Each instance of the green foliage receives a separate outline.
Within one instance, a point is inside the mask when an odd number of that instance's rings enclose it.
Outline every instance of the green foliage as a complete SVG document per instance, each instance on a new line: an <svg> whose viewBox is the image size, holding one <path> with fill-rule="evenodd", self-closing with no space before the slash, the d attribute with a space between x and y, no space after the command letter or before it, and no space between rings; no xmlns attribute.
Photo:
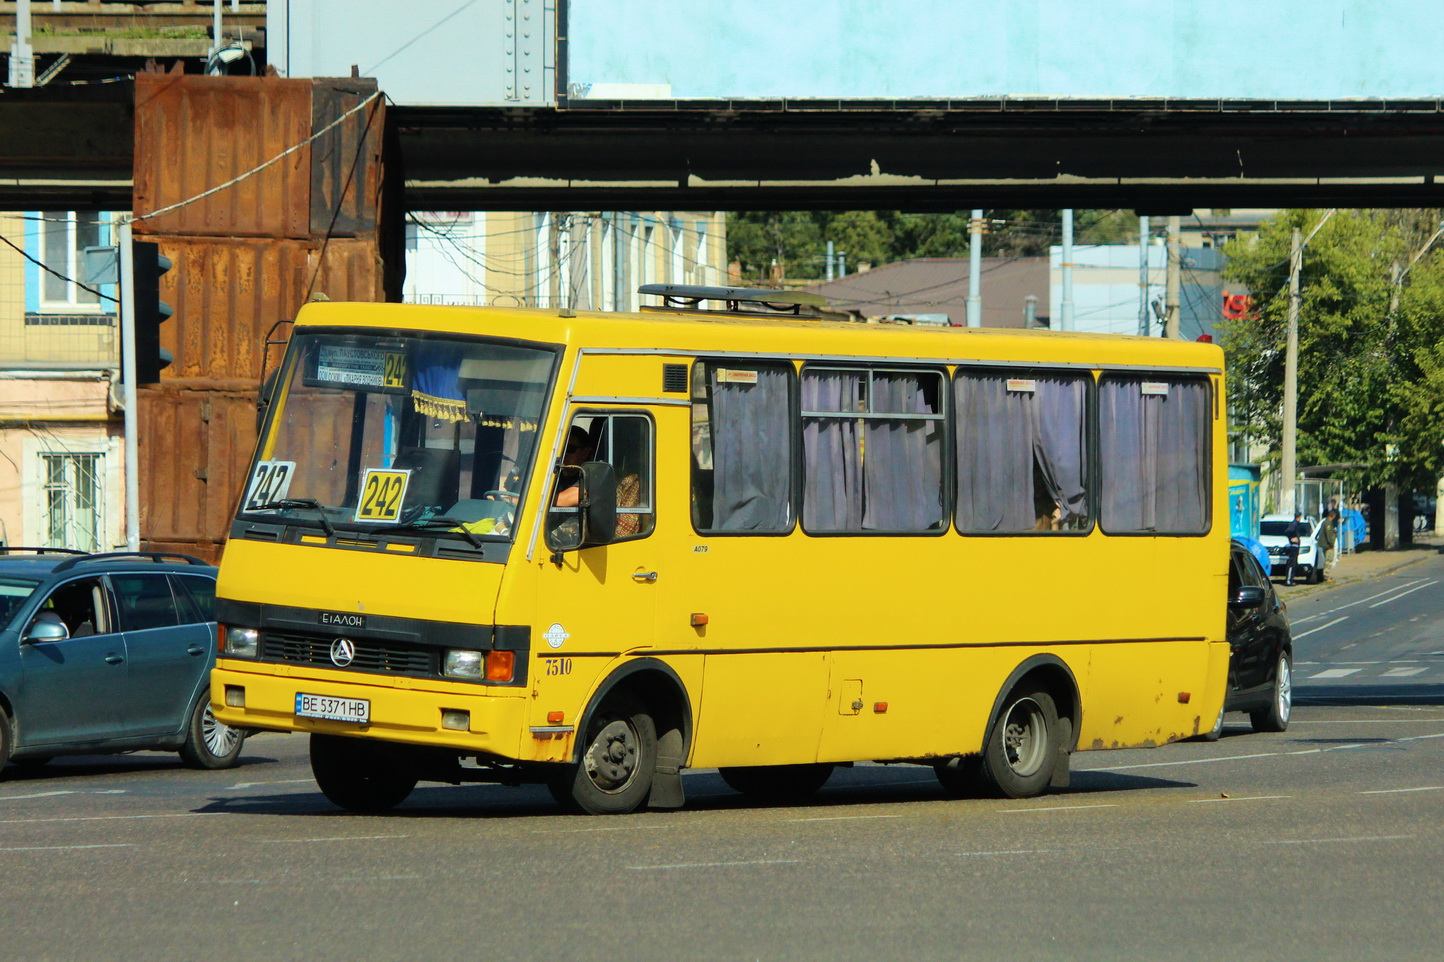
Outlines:
<svg viewBox="0 0 1444 962"><path fill-rule="evenodd" d="M1304 250L1299 317L1297 450L1299 464L1361 464L1352 480L1367 485L1393 481L1408 486L1431 483L1441 469L1440 414L1444 404L1444 258L1430 250L1408 268L1439 222L1438 211L1340 211L1321 228ZM1298 226L1305 237L1321 219L1321 210L1283 210L1256 235L1238 238L1226 246L1225 280L1252 290L1255 310L1248 318L1226 323L1222 339L1230 370L1229 396L1236 423L1250 439L1275 446L1280 438L1288 306L1288 278L1292 228ZM1390 461L1385 453L1389 444L1398 444L1398 457Z"/></svg>

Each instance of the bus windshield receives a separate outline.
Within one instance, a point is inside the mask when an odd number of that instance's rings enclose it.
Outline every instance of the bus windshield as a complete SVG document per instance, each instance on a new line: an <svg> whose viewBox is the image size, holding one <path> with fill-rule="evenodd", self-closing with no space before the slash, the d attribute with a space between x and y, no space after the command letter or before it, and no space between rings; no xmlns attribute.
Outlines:
<svg viewBox="0 0 1444 962"><path fill-rule="evenodd" d="M329 536L339 529L380 534L401 532L469 541L509 541L524 484L535 455L538 428L557 355L553 350L488 340L359 333L299 333L293 338L281 383L273 389L269 435L263 436L239 512L247 518L322 528Z"/></svg>

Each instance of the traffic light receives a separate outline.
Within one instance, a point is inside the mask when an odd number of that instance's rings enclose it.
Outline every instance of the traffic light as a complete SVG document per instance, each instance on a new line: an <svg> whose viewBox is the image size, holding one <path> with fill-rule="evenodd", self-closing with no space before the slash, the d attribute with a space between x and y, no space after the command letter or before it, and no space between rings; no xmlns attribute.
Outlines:
<svg viewBox="0 0 1444 962"><path fill-rule="evenodd" d="M160 277L172 268L172 262L160 254L158 244L151 242L133 241L132 279L135 320L135 367L137 384L157 383L160 379L160 370L173 362L173 354L160 347L160 325L173 315L173 307L160 299Z"/></svg>

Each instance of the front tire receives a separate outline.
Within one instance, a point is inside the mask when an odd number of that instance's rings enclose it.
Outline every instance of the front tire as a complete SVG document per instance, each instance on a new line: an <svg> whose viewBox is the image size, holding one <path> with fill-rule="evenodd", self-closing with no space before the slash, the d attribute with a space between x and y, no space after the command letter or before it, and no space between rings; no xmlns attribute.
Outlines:
<svg viewBox="0 0 1444 962"><path fill-rule="evenodd" d="M238 762L246 735L244 731L221 723L214 716L207 695L204 694L192 714L187 729L186 741L178 752L187 766L199 769L224 769L234 767Z"/></svg>
<svg viewBox="0 0 1444 962"><path fill-rule="evenodd" d="M821 789L833 773L835 765L828 763L790 765L733 767L719 769L719 773L726 784L737 792L762 799L779 801L804 799Z"/></svg>
<svg viewBox="0 0 1444 962"><path fill-rule="evenodd" d="M313 774L322 793L336 805L349 811L370 814L385 812L397 806L409 796L419 779L416 769L403 750L390 745L351 738L316 733L311 736L310 757Z"/></svg>
<svg viewBox="0 0 1444 962"><path fill-rule="evenodd" d="M980 771L984 786L1000 797L1025 798L1041 794L1050 783L1058 757L1059 723L1055 704L1049 692L1034 688L1019 688L1010 693L990 732L983 752Z"/></svg>
<svg viewBox="0 0 1444 962"><path fill-rule="evenodd" d="M1219 740L1223 727L1225 710L1221 707L1212 729L1198 736L1201 740L1212 742Z"/></svg>
<svg viewBox="0 0 1444 962"><path fill-rule="evenodd" d="M1272 688L1270 704L1267 709L1250 713L1251 724L1256 732L1282 732L1287 730L1291 715L1292 695L1291 655L1287 652L1282 652L1279 656Z"/></svg>
<svg viewBox="0 0 1444 962"><path fill-rule="evenodd" d="M554 798L567 810L588 814L627 814L639 808L648 797L657 760L657 739L654 721L643 704L631 696L623 694L610 697L594 714L588 724L580 763L564 766L559 776L548 783Z"/></svg>

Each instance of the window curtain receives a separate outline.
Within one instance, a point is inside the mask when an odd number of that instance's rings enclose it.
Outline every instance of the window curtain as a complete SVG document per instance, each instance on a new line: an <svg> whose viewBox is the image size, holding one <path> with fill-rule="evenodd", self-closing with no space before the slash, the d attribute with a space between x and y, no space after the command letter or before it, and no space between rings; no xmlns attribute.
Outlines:
<svg viewBox="0 0 1444 962"><path fill-rule="evenodd" d="M756 383L750 384L719 380L719 372L730 368L709 367L714 478L713 501L713 530L784 531L791 526L790 486L791 432L788 371L780 367L758 366Z"/></svg>
<svg viewBox="0 0 1444 962"><path fill-rule="evenodd" d="M956 399L958 432L957 461L958 491L957 524L960 531L1031 531L1057 507L1062 524L1081 521L1088 516L1086 465L1086 379L1079 377L1032 377L1033 391L1007 391L1008 377L1000 375L965 375L957 379Z"/></svg>
<svg viewBox="0 0 1444 962"><path fill-rule="evenodd" d="M861 455L856 419L843 417L806 418L803 428L805 481L803 517L804 527L814 531L859 531L862 523L862 494ZM854 411L866 373L820 371L804 374L802 381L802 408L806 411Z"/></svg>
<svg viewBox="0 0 1444 962"><path fill-rule="evenodd" d="M865 421L864 464L866 495L862 525L864 529L890 531L920 531L940 527L944 516L941 500L941 469L942 429L940 421L914 420L885 420L876 418ZM917 375L878 373L872 379L872 413L935 414Z"/></svg>
<svg viewBox="0 0 1444 962"><path fill-rule="evenodd" d="M1168 394L1143 394L1140 380L1108 380L1100 388L1100 438L1102 462L1102 521L1107 531L1202 532L1208 520L1209 386L1197 381L1168 382Z"/></svg>

